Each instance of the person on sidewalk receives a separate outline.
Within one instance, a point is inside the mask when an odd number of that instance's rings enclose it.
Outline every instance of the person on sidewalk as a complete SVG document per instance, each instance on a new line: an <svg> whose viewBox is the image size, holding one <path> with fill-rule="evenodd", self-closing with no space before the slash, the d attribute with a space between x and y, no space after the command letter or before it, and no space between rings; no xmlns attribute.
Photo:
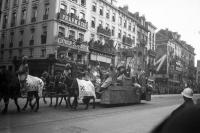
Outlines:
<svg viewBox="0 0 200 133"><path fill-rule="evenodd" d="M194 104L192 97L193 99L193 90L190 88L186 88L182 91L181 95L183 96L184 102L183 104L182 104L177 108L163 121L157 126L155 127L151 133L161 133L165 132L162 130L166 128L164 127L169 123L170 123L172 118L173 120L177 115L181 113L185 110L195 105Z"/></svg>

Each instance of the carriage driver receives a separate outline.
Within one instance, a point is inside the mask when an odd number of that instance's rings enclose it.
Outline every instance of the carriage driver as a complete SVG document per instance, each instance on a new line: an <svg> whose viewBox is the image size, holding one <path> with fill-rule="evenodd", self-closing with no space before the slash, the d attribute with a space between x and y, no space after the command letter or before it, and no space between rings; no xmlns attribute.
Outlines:
<svg viewBox="0 0 200 133"><path fill-rule="evenodd" d="M18 77L19 81L23 81L27 76L29 73L28 61L28 57L27 56L23 56L22 58L22 62L17 72L18 73Z"/></svg>

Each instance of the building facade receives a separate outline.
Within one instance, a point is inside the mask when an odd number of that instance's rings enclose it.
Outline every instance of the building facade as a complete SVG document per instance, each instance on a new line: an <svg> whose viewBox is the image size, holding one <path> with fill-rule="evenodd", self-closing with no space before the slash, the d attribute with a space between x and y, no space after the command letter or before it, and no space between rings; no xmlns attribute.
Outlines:
<svg viewBox="0 0 200 133"><path fill-rule="evenodd" d="M0 57L1 67L5 67L11 70L16 69L22 56L24 55L29 56L29 61L31 74L38 74L45 70L51 71L60 70L67 62L83 65L93 64L95 65L99 63L105 66L109 66L110 64L117 65L119 62L119 54L121 49L127 49L137 51L135 54L138 58L142 53L142 57L138 59L139 65L136 67L146 70L148 61L152 62L150 57L147 52L147 50L155 50L154 34L156 29L150 22L146 22L145 18L137 13L136 14L130 13L127 6L119 8L115 6L115 1L111 0L41 0L2 0L0 24L0 37L1 53Z"/></svg>
<svg viewBox="0 0 200 133"><path fill-rule="evenodd" d="M193 86L195 81L195 72L194 61L195 57L194 48L190 45L180 39L181 36L176 32L169 31L168 29L163 30L162 28L161 30L157 32L156 37L156 43L157 47L156 49L157 57L155 65L156 63L156 72L157 70L156 78L156 82L161 85L162 91L166 91L169 93L174 93L179 91L185 87L186 85Z"/></svg>
<svg viewBox="0 0 200 133"><path fill-rule="evenodd" d="M87 58L88 48L84 41L84 35L87 30L87 23L84 18L86 10L86 4L84 0L74 1L62 0L43 0L45 1L37 0L18 0L14 1L8 0L3 0L2 3L1 27L0 31L1 35L1 65L6 67L12 70L14 69L13 60L19 60L21 56L25 55L29 57L29 61L31 73L35 73L39 74L44 70L52 69L49 64L56 59L55 63L64 62L69 60L73 61L77 61L82 64L87 62Z"/></svg>

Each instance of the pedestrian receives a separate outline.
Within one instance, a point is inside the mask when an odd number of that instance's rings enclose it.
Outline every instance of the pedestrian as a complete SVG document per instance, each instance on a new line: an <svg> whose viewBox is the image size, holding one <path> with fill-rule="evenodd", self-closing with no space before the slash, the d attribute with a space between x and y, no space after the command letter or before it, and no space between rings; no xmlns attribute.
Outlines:
<svg viewBox="0 0 200 133"><path fill-rule="evenodd" d="M190 88L186 88L182 91L181 95L183 96L184 102L183 104L182 104L176 109L163 121L157 126L153 129L152 133L163 133L163 131L166 125L171 122L171 118L172 119L177 116L177 115L181 113L185 110L195 105L194 104L192 97L193 99L193 90Z"/></svg>

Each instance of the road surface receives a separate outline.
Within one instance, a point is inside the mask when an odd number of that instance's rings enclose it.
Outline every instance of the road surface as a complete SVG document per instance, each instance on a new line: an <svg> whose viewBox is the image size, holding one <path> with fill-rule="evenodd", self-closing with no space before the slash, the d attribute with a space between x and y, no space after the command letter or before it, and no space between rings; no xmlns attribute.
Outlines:
<svg viewBox="0 0 200 133"><path fill-rule="evenodd" d="M155 126L175 109L179 105L183 102L181 95L156 95L152 97L152 101L148 102L144 101L140 104L130 105L126 106L108 107L102 107L101 105L97 105L96 109L94 109L90 106L89 110L84 110L84 106L80 104L76 111L65 108L64 101L62 106L55 108L44 104L40 100L41 106L39 112L35 113L30 111L30 109L24 112L17 113L15 107L12 102L9 107L9 111L7 115L0 115L0 133L146 133L150 132L153 128ZM20 100L20 105L23 105L24 100ZM198 95L195 95L195 99L199 97ZM2 109L2 102L1 107Z"/></svg>

